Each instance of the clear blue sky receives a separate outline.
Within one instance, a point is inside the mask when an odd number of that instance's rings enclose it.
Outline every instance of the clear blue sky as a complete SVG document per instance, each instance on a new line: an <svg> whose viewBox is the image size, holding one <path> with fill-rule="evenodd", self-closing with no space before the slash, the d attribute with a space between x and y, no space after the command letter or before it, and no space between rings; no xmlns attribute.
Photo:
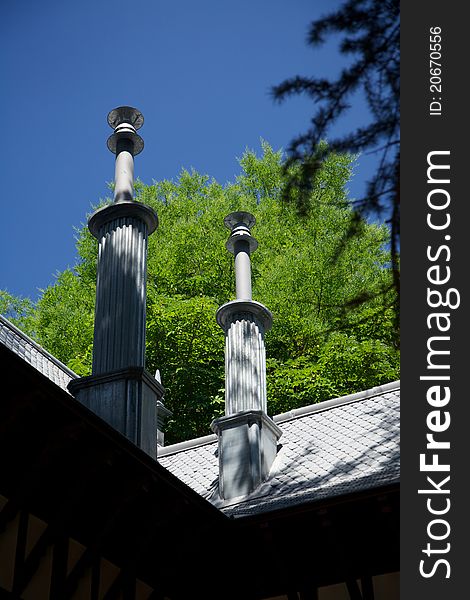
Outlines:
<svg viewBox="0 0 470 600"><path fill-rule="evenodd" d="M106 121L107 112L120 105L136 106L146 119L140 132L145 141L145 149L136 159L135 174L145 183L160 179L176 179L183 167L206 173L223 183L233 180L240 171L237 161L247 147L260 150L260 138L266 139L275 149L286 148L293 136L306 130L313 111L308 100L296 97L276 105L270 94L270 87L293 75L335 75L342 64L335 43L314 51L305 42L309 23L341 4L336 0L238 0L234 2L215 0L127 0L17 0L0 4L0 110L3 135L0 156L3 185L2 201L3 217L0 240L0 287L15 295L37 298L39 290L54 282L54 274L74 265L76 258L74 228L84 223L91 206L107 195L107 182L113 179L114 160L105 143L111 131ZM349 188L352 196L357 198L370 171L370 160L362 159ZM357 105L342 127L356 127L365 107Z"/></svg>

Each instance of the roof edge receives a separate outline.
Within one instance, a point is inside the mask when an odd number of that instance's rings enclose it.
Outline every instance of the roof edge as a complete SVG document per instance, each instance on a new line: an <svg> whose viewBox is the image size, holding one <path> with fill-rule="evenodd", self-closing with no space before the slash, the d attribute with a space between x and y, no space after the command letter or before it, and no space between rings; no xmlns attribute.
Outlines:
<svg viewBox="0 0 470 600"><path fill-rule="evenodd" d="M188 440L178 443L164 447L158 447L157 452L157 461L160 456L161 457L180 452L187 449L194 448L213 443L217 441L217 434L211 434L206 436L205 436Z"/></svg>
<svg viewBox="0 0 470 600"><path fill-rule="evenodd" d="M10 321L7 318L0 314L0 322L33 347L46 358L53 363L73 379L78 378L78 375L74 372L58 359L46 350L26 334L17 327Z"/></svg>
<svg viewBox="0 0 470 600"><path fill-rule="evenodd" d="M395 390L400 389L400 380L374 387L370 389L340 397L331 399L295 409L274 416L273 419L276 423L282 423L303 416L330 409L335 407L344 405L371 398L378 395Z"/></svg>
<svg viewBox="0 0 470 600"><path fill-rule="evenodd" d="M378 395L395 390L400 388L400 380L392 382L371 388L371 389L328 400L296 409L283 413L277 415L273 417L274 423L280 423L295 419L299 417L330 409L335 407L344 405L371 398ZM214 433L209 435L185 441L164 447L159 447L157 451L157 458L166 456L186 450L195 448L213 443L217 441L217 437Z"/></svg>

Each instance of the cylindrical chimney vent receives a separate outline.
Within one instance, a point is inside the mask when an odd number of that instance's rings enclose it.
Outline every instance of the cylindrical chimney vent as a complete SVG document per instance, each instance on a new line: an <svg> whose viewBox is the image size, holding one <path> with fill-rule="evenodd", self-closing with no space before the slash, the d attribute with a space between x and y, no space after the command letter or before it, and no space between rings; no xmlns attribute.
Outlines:
<svg viewBox="0 0 470 600"><path fill-rule="evenodd" d="M145 369L146 270L148 236L157 228L158 220L154 209L133 200L134 158L143 148L143 140L135 131L143 124L143 117L137 109L125 106L111 111L108 116L108 123L115 130L108 140L108 147L116 156L114 202L96 211L89 220L89 229L99 242L94 335L92 375L72 381L68 388L75 397L152 457L156 457L157 439L157 404L162 416L165 410L161 402L165 390Z"/></svg>
<svg viewBox="0 0 470 600"><path fill-rule="evenodd" d="M233 212L225 218L224 223L232 231L225 248L235 256L236 299L221 306L217 312L217 321L225 333L225 415L212 423L212 429L218 434L219 458L219 493L222 498L228 499L253 492L266 478L276 455L277 442L282 432L267 415L265 333L272 326L272 315L264 305L252 300L250 255L259 245L250 230L255 223L254 216L246 212Z"/></svg>
<svg viewBox="0 0 470 600"><path fill-rule="evenodd" d="M108 116L108 122L115 130L106 143L110 151L116 154L114 204L97 211L89 220L89 229L99 242L99 248L93 357L93 374L100 374L128 367L143 367L145 354L146 278L147 244L148 236L156 229L158 222L156 213L150 208L133 200L134 156L143 150L143 139L135 132L143 123L143 116L137 109L125 106L112 110Z"/></svg>
<svg viewBox="0 0 470 600"><path fill-rule="evenodd" d="M239 299L251 300L252 298L250 254L255 251L258 246L258 242L251 234L251 229L255 223L255 217L247 212L240 211L231 213L224 219L224 223L231 231L231 235L226 243L226 249L234 255L235 263L236 291L236 298Z"/></svg>
<svg viewBox="0 0 470 600"><path fill-rule="evenodd" d="M107 145L110 151L116 155L115 168L115 179L114 202L133 201L134 184L134 157L141 152L144 146L143 140L136 132L142 125L144 121L143 115L135 108L125 106L112 110L108 115L108 123L115 131L108 139Z"/></svg>

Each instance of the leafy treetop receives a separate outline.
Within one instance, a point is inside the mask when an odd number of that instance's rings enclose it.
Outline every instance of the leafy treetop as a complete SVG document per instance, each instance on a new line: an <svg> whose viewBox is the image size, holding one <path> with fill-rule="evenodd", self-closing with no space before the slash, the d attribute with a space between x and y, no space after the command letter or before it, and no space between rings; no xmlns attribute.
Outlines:
<svg viewBox="0 0 470 600"><path fill-rule="evenodd" d="M207 176L183 170L177 181L162 181L147 185L136 182L137 200L152 206L158 212L160 226L149 239L147 294L147 331L146 364L151 373L159 368L166 391L165 403L173 413L167 432L167 441L174 442L209 433L210 421L224 412L224 338L214 318L217 307L234 297L233 257L224 249L228 234L222 219L233 210L251 211L257 219L253 232L260 245L252 257L253 297L273 311L274 324L266 339L267 357L268 412L273 414L396 379L398 375L398 337L393 318L393 289L385 296L374 296L391 278L384 245L387 239L386 227L360 221L360 231L339 255L337 250L350 224L352 209L344 188L351 174L352 157L330 153L318 173L313 190L315 209L302 219L292 205L281 202L286 179L281 154L262 141L262 158L247 149L240 161L243 172L234 182L223 186ZM16 313L16 322L53 354L81 376L91 372L97 243L85 226L78 231L77 245L79 258L76 268L59 273L55 284L45 289L35 305L13 298L3 291L0 302L3 312ZM349 300L363 294L370 298L355 309L347 310Z"/></svg>

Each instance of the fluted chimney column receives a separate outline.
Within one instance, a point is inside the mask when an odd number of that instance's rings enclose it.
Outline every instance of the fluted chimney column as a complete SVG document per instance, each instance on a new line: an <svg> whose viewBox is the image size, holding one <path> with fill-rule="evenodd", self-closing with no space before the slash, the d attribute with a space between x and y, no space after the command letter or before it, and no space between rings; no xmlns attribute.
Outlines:
<svg viewBox="0 0 470 600"><path fill-rule="evenodd" d="M267 415L265 334L272 326L272 314L263 304L252 300L251 275L251 255L258 246L257 240L251 235L251 229L255 223L254 216L246 212L233 212L225 218L224 223L232 231L225 248L234 255L236 287L236 299L220 307L216 314L217 321L225 333L225 416L215 420L211 425L219 439L219 492L222 498L227 499L248 494L253 491L266 479L277 452L277 444L281 431Z"/></svg>
<svg viewBox="0 0 470 600"><path fill-rule="evenodd" d="M125 106L112 110L108 116L108 123L114 131L106 144L115 157L115 175L114 202L96 211L91 217L88 224L89 230L98 241L98 259L92 375L72 382L69 390L83 403L149 454L155 457L157 442L157 404L163 396L163 387L145 369L146 268L148 236L154 232L158 224L157 215L153 209L133 199L134 172L134 157L142 151L144 144L142 138L135 132L143 125L143 116L137 109Z"/></svg>
<svg viewBox="0 0 470 600"><path fill-rule="evenodd" d="M89 229L99 242L92 374L100 374L127 367L143 367L145 348L146 285L147 241L149 235L154 232L158 224L157 214L149 207L133 200L134 157L143 150L143 139L135 132L143 125L143 116L139 111L130 107L121 107L110 112L108 116L108 123L114 130L107 143L109 149L115 156L115 176L114 203L95 212L89 220Z"/></svg>

